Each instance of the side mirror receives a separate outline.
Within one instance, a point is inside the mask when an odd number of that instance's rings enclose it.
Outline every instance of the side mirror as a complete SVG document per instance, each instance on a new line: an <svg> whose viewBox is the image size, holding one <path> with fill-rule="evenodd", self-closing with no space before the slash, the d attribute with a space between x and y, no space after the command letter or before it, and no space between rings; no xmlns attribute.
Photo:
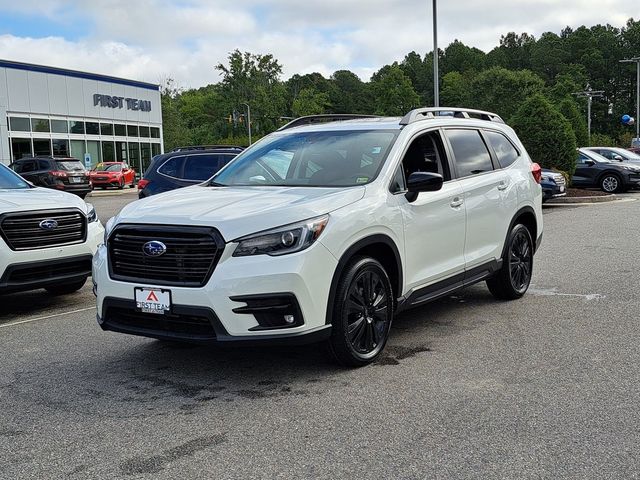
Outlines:
<svg viewBox="0 0 640 480"><path fill-rule="evenodd" d="M592 166L596 164L595 163L593 160L587 159L588 160L584 160L584 164L588 166Z"/></svg>
<svg viewBox="0 0 640 480"><path fill-rule="evenodd" d="M612 159L620 162L624 161L624 158L622 156L618 155L614 155Z"/></svg>
<svg viewBox="0 0 640 480"><path fill-rule="evenodd" d="M408 192L406 193L406 197L409 202L414 202L420 192L437 191L441 189L444 181L442 175L436 173L426 172L414 172L409 177L407 181L407 186Z"/></svg>

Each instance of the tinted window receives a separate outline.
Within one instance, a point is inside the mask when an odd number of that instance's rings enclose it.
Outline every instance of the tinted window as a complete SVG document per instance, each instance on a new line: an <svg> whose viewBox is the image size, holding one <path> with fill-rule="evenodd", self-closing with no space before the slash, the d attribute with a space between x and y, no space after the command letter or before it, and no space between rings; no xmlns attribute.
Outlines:
<svg viewBox="0 0 640 480"><path fill-rule="evenodd" d="M126 126L122 124L116 124L114 125L115 135L118 136L126 136Z"/></svg>
<svg viewBox="0 0 640 480"><path fill-rule="evenodd" d="M9 122L10 130L15 131L19 131L30 132L30 119L22 117L10 117Z"/></svg>
<svg viewBox="0 0 640 480"><path fill-rule="evenodd" d="M193 155L191 156L187 156L184 167L184 179L191 180L198 180L203 181L211 178L223 165L221 155Z"/></svg>
<svg viewBox="0 0 640 480"><path fill-rule="evenodd" d="M85 169L84 165L78 160L65 159L65 160L56 160L56 166L58 170L67 171L84 171Z"/></svg>
<svg viewBox="0 0 640 480"><path fill-rule="evenodd" d="M402 168L398 168L390 186L390 191L393 193L402 192L406 190L405 181Z"/></svg>
<svg viewBox="0 0 640 480"><path fill-rule="evenodd" d="M154 138L160 138L160 131L158 127L151 127L150 129L151 137Z"/></svg>
<svg viewBox="0 0 640 480"><path fill-rule="evenodd" d="M96 122L86 122L86 134L97 135L101 134L100 133L99 128L99 124Z"/></svg>
<svg viewBox="0 0 640 480"><path fill-rule="evenodd" d="M50 165L49 161L45 160L39 160L38 163L38 170L48 170L50 169Z"/></svg>
<svg viewBox="0 0 640 480"><path fill-rule="evenodd" d="M447 135L450 141L453 151L458 174L459 178L494 170L493 168L490 155L478 131L474 130L447 130Z"/></svg>
<svg viewBox="0 0 640 480"><path fill-rule="evenodd" d="M113 128L113 124L105 123L101 123L100 126L100 130L102 135L113 135L114 131Z"/></svg>
<svg viewBox="0 0 640 480"><path fill-rule="evenodd" d="M51 131L54 133L68 133L68 122L65 120L51 120Z"/></svg>
<svg viewBox="0 0 640 480"><path fill-rule="evenodd" d="M35 161L26 161L21 163L18 171L21 173L25 173L32 172L36 171L37 166Z"/></svg>
<svg viewBox="0 0 640 480"><path fill-rule="evenodd" d="M485 132L488 139L495 152L499 163L502 168L505 168L515 162L519 156L518 152L512 144L504 135L500 133L487 131Z"/></svg>
<svg viewBox="0 0 640 480"><path fill-rule="evenodd" d="M84 128L84 122L80 121L69 121L69 132L73 134L83 134L85 133Z"/></svg>
<svg viewBox="0 0 640 480"><path fill-rule="evenodd" d="M168 160L163 164L161 166L158 170L158 172L171 177L178 178L181 170L182 164L185 158L186 157L174 157Z"/></svg>
<svg viewBox="0 0 640 480"><path fill-rule="evenodd" d="M133 137L138 137L138 127L134 125L127 125L127 130L128 136Z"/></svg>
<svg viewBox="0 0 640 480"><path fill-rule="evenodd" d="M49 120L47 119L32 119L32 131L35 132L46 132L46 133L50 132L50 127Z"/></svg>
<svg viewBox="0 0 640 480"><path fill-rule="evenodd" d="M0 169L0 189L22 189L29 188L28 184L22 179L8 168L1 164Z"/></svg>
<svg viewBox="0 0 640 480"><path fill-rule="evenodd" d="M148 138L150 136L149 127L140 126L139 129L139 133L140 137Z"/></svg>

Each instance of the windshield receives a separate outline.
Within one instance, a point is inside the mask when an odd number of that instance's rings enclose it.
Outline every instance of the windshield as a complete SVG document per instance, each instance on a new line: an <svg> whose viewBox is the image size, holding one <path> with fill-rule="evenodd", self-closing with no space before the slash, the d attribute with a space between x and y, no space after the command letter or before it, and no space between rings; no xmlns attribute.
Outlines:
<svg viewBox="0 0 640 480"><path fill-rule="evenodd" d="M93 169L96 171L101 171L118 172L122 170L122 164L106 164L100 163Z"/></svg>
<svg viewBox="0 0 640 480"><path fill-rule="evenodd" d="M619 148L621 149L615 149L614 151L620 155L624 158L628 160L640 160L640 155L628 150Z"/></svg>
<svg viewBox="0 0 640 480"><path fill-rule="evenodd" d="M249 186L253 185L272 186L343 187L367 184L376 177L399 131L393 130L354 131L333 131L273 134L241 154L212 179L213 184L225 186Z"/></svg>
<svg viewBox="0 0 640 480"><path fill-rule="evenodd" d="M56 165L58 170L67 171L83 171L86 169L81 162L77 160L56 160Z"/></svg>
<svg viewBox="0 0 640 480"><path fill-rule="evenodd" d="M594 161L598 163L612 163L610 160L603 156L595 152L591 151L586 151L580 150L580 154L581 154L585 157Z"/></svg>
<svg viewBox="0 0 640 480"><path fill-rule="evenodd" d="M0 189L25 189L30 188L28 184L21 177L5 166L0 164Z"/></svg>

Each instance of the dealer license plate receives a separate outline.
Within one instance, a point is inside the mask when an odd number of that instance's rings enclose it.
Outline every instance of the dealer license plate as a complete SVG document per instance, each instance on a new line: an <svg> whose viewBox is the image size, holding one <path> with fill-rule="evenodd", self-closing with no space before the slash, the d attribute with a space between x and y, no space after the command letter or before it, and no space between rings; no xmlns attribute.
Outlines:
<svg viewBox="0 0 640 480"><path fill-rule="evenodd" d="M564 193L565 189L565 187L561 185L559 188L560 192L563 193Z"/></svg>
<svg viewBox="0 0 640 480"><path fill-rule="evenodd" d="M83 178L81 177L69 177L70 183L81 183L83 182Z"/></svg>
<svg viewBox="0 0 640 480"><path fill-rule="evenodd" d="M138 310L144 313L158 314L162 315L168 313L171 309L171 294L170 290L145 288L141 287L136 287L134 290L136 306Z"/></svg>

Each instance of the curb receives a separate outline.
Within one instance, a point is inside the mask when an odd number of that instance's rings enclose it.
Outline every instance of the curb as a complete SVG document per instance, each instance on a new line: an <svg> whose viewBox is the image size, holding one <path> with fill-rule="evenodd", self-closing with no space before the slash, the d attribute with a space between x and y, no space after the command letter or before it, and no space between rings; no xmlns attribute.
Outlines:
<svg viewBox="0 0 640 480"><path fill-rule="evenodd" d="M137 194L139 189L128 189L120 191L104 191L96 192L98 191L93 191L87 194L87 197L92 197L96 198L101 197L117 196L121 196L129 194Z"/></svg>
<svg viewBox="0 0 640 480"><path fill-rule="evenodd" d="M622 198L614 194L599 196L573 197L559 197L548 200L545 204L564 204L599 203L616 201Z"/></svg>

